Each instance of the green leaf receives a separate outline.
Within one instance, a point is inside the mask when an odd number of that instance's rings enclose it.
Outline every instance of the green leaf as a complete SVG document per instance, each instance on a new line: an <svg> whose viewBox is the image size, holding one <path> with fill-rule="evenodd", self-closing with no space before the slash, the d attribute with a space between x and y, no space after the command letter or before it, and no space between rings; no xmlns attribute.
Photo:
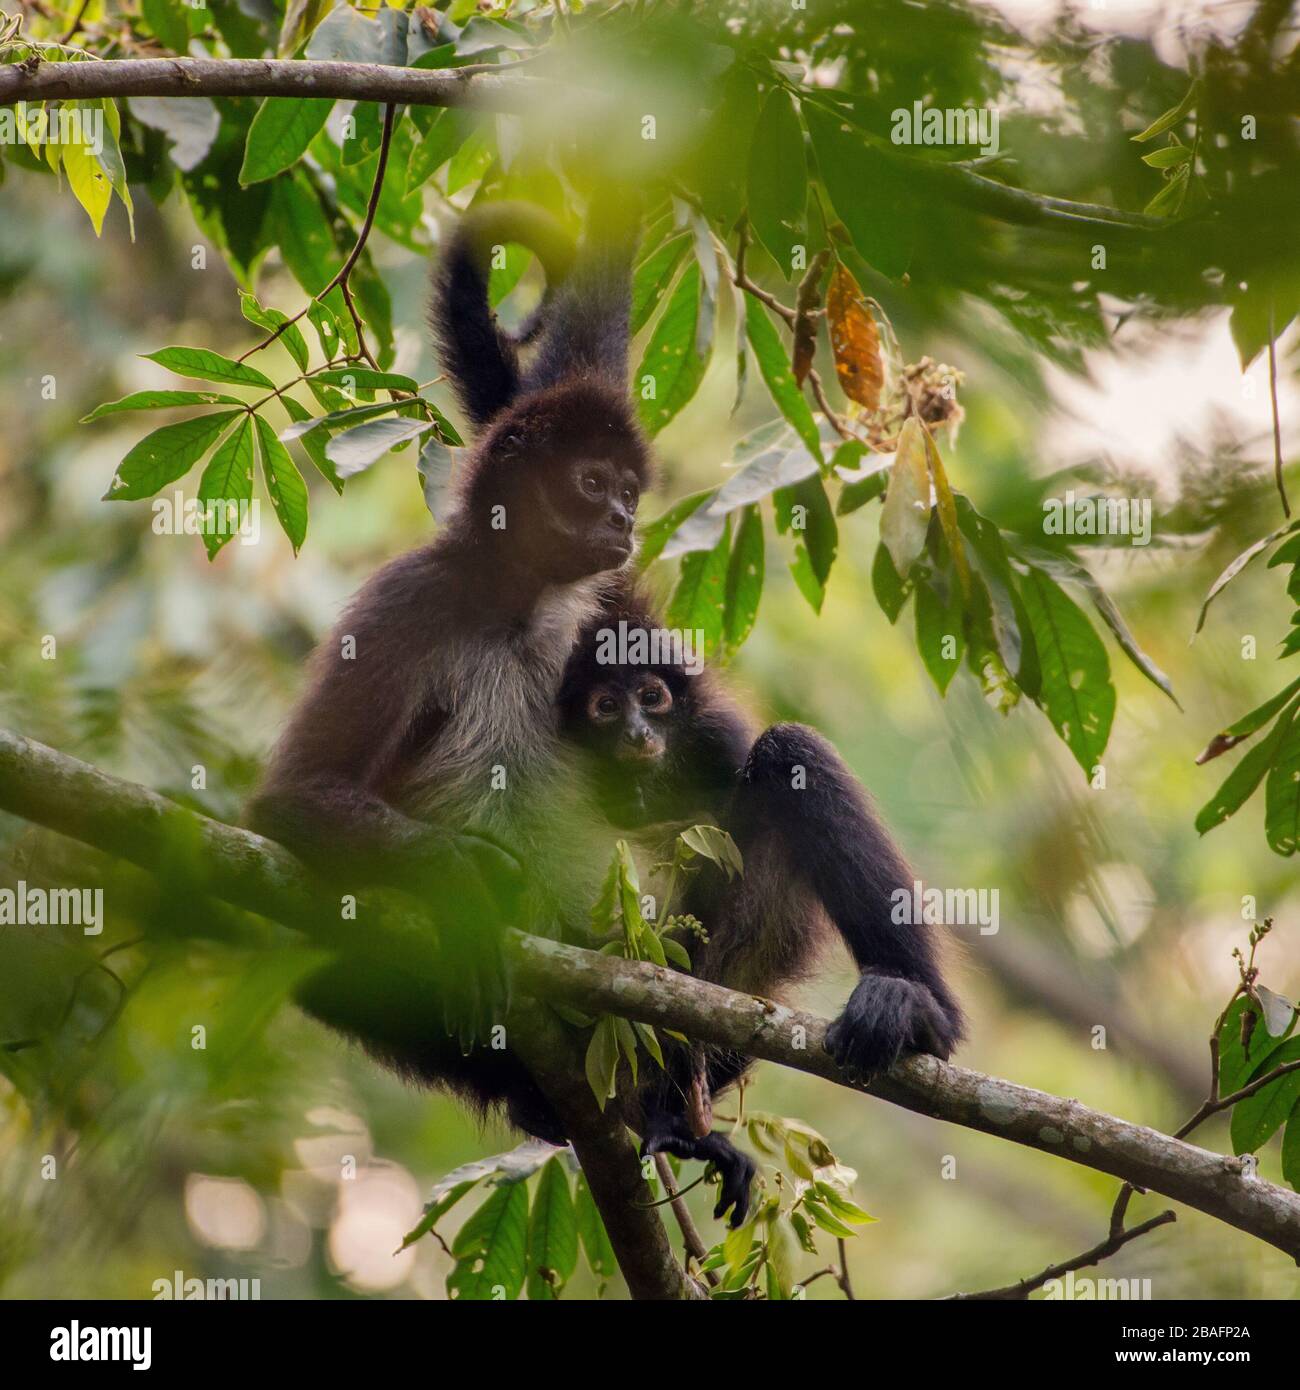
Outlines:
<svg viewBox="0 0 1300 1390"><path fill-rule="evenodd" d="M397 410L405 403L400 401L388 401L348 407L319 417L307 417L285 428L280 437L286 443L317 430L324 430L330 433L340 427L351 427L380 415ZM315 378L308 381L309 387Z"/></svg>
<svg viewBox="0 0 1300 1390"><path fill-rule="evenodd" d="M1216 735L1197 758L1198 765L1203 764L1224 753L1255 733L1266 724L1287 704L1300 688L1300 678L1297 678L1274 696Z"/></svg>
<svg viewBox="0 0 1300 1390"><path fill-rule="evenodd" d="M765 382L776 404L785 418L795 430L813 457L820 463L822 459L820 436L817 425L807 401L795 380L786 350L765 306L757 302L748 306L746 317L746 332Z"/></svg>
<svg viewBox="0 0 1300 1390"><path fill-rule="evenodd" d="M1144 142L1154 138L1178 124L1189 112L1196 101L1199 89L1199 83L1194 81L1179 103L1165 112L1140 133L1129 138L1134 142Z"/></svg>
<svg viewBox="0 0 1300 1390"><path fill-rule="evenodd" d="M666 625L688 631L702 631L704 635L703 651L706 658L712 657L718 649L724 634L726 584L730 553L730 518L724 518L721 538L711 550L691 552L682 559L678 582L670 601Z"/></svg>
<svg viewBox="0 0 1300 1390"><path fill-rule="evenodd" d="M880 525L881 538L893 561L899 577L905 579L924 548L931 516L931 488L926 448L921 426L914 416L909 416L901 429L894 461L890 474Z"/></svg>
<svg viewBox="0 0 1300 1390"><path fill-rule="evenodd" d="M602 1112L608 1100L614 1096L619 1052L617 1034L612 1017L606 1016L598 1020L592 1035L585 1057L585 1071L588 1082Z"/></svg>
<svg viewBox="0 0 1300 1390"><path fill-rule="evenodd" d="M838 548L838 528L821 477L814 475L791 487L778 490L774 495L777 529L781 534L792 533L796 536L795 551L790 567L798 589L816 612L820 613L825 594L825 588Z"/></svg>
<svg viewBox="0 0 1300 1390"><path fill-rule="evenodd" d="M857 249L870 265L887 277L896 278L908 269L914 233L914 220L925 206L914 188L909 188L891 158L871 146L863 134L809 101L803 109L819 171L831 203L848 230Z"/></svg>
<svg viewBox="0 0 1300 1390"><path fill-rule="evenodd" d="M188 54L190 35L184 6L180 0L141 0L141 14L152 32L165 48L182 57Z"/></svg>
<svg viewBox="0 0 1300 1390"><path fill-rule="evenodd" d="M310 429L297 439L296 447L301 448L311 462L338 494L342 495L344 484L325 452L327 437L323 431L317 432ZM295 424L308 423L312 418L306 407L291 397L285 395L280 397L281 402Z"/></svg>
<svg viewBox="0 0 1300 1390"><path fill-rule="evenodd" d="M669 540L685 521L697 512L699 508L715 496L715 490L710 489L690 495L676 503L653 521L646 524L640 532L640 542L637 554L638 568L645 569L660 555Z"/></svg>
<svg viewBox="0 0 1300 1390"><path fill-rule="evenodd" d="M231 410L195 417L164 426L139 441L119 464L104 500L136 500L150 496L167 484L183 476L208 450L241 411Z"/></svg>
<svg viewBox="0 0 1300 1390"><path fill-rule="evenodd" d="M764 582L765 551L762 516L758 504L752 504L742 512L736 532L727 574L723 641L727 651L734 651L742 645L753 629Z"/></svg>
<svg viewBox="0 0 1300 1390"><path fill-rule="evenodd" d="M872 454L864 465L861 461L867 447L859 441L844 441L837 447L831 463L832 470L843 483L837 502L836 516L845 516L885 494L892 460L888 455Z"/></svg>
<svg viewBox="0 0 1300 1390"><path fill-rule="evenodd" d="M1293 718L1279 739L1265 787L1265 834L1270 847L1280 855L1290 857L1300 845L1300 723Z"/></svg>
<svg viewBox="0 0 1300 1390"><path fill-rule="evenodd" d="M805 1198L804 1208L813 1218L819 1228L840 1239L852 1238L856 1234L853 1228L820 1203L810 1198Z"/></svg>
<svg viewBox="0 0 1300 1390"><path fill-rule="evenodd" d="M1051 578L1041 571L1031 568L1021 584L1021 595L1028 614L1039 656L1041 683L1037 701L1088 776L1104 754L1114 714L1116 694L1111 682L1107 650L1086 616Z"/></svg>
<svg viewBox="0 0 1300 1390"><path fill-rule="evenodd" d="M170 347L142 356L180 375L198 379L274 389L274 382L263 373L243 363L237 362L206 349L183 347Z"/></svg>
<svg viewBox="0 0 1300 1390"><path fill-rule="evenodd" d="M1143 156L1142 161L1149 166L1158 169L1166 169L1178 166L1189 162L1192 156L1191 148L1180 145L1172 145L1161 148Z"/></svg>
<svg viewBox="0 0 1300 1390"><path fill-rule="evenodd" d="M239 519L237 513L232 527L225 506L217 507L216 503L248 504L253 496L254 437L252 417L245 413L243 419L218 447L204 471L199 484L198 497L204 512L203 541L211 561L236 532Z"/></svg>
<svg viewBox="0 0 1300 1390"><path fill-rule="evenodd" d="M366 469L397 445L407 440L416 438L434 428L433 422L425 420L393 419L370 420L333 436L325 446L326 455L335 465L339 478L346 479Z"/></svg>
<svg viewBox="0 0 1300 1390"><path fill-rule="evenodd" d="M245 186L271 178L295 164L302 156L313 138L324 127L335 99L306 99L299 97L269 97L264 100L249 126L243 164L239 176L240 183Z"/></svg>
<svg viewBox="0 0 1300 1390"><path fill-rule="evenodd" d="M1202 604L1195 631L1199 633L1204 625L1210 604L1249 562L1279 539L1300 527L1300 521L1296 521L1274 531L1254 543L1232 560L1213 583Z"/></svg>
<svg viewBox="0 0 1300 1390"><path fill-rule="evenodd" d="M946 586L947 599L941 596L938 587L930 578L923 576L917 578L915 611L917 647L923 662L941 695L945 695L953 676L959 668L964 650L960 593L954 577L949 574ZM944 656L944 642L949 641L953 655Z"/></svg>
<svg viewBox="0 0 1300 1390"><path fill-rule="evenodd" d="M257 420L258 441L264 478L277 518L297 555L305 539L308 521L308 494L306 485L294 462L268 422L259 416Z"/></svg>
<svg viewBox="0 0 1300 1390"><path fill-rule="evenodd" d="M408 161L406 184L408 190L415 190L423 186L443 164L453 157L467 138L472 128L469 115L449 108L437 113L437 118L412 150Z"/></svg>
<svg viewBox="0 0 1300 1390"><path fill-rule="evenodd" d="M1140 647L1115 604L1092 573L1084 566L1065 556L1035 548L1023 547L1020 552L1027 560L1055 577L1078 583L1085 589L1098 613L1111 631L1120 647L1137 669L1181 709L1169 678Z"/></svg>
<svg viewBox="0 0 1300 1390"><path fill-rule="evenodd" d="M1300 1098L1300 1069L1278 1079L1233 1107L1230 1126L1230 1135L1234 1154L1255 1153L1288 1119ZM1300 1061L1300 1038L1293 1038L1271 1053L1265 1067L1258 1069L1261 1074L1289 1062Z"/></svg>
<svg viewBox="0 0 1300 1390"><path fill-rule="evenodd" d="M767 1264L769 1296L778 1296L783 1300L789 1299L793 1289L799 1257L799 1244L787 1218L778 1210L774 1210L767 1220Z"/></svg>
<svg viewBox="0 0 1300 1390"><path fill-rule="evenodd" d="M578 1230L576 1213L563 1161L557 1156L549 1160L543 1168L530 1213L527 1252L527 1291L530 1300L547 1301L556 1299L576 1268L578 1253Z"/></svg>
<svg viewBox="0 0 1300 1390"><path fill-rule="evenodd" d="M1263 1069L1263 1064L1286 1042L1286 1034L1275 1036L1269 1033L1266 1022L1255 1002L1239 996L1230 1006L1219 1034L1219 1095L1228 1096L1242 1088L1252 1076ZM1249 1052L1243 1048L1241 1037L1241 1018L1248 1009L1257 1020L1250 1034Z"/></svg>
<svg viewBox="0 0 1300 1390"><path fill-rule="evenodd" d="M896 622L913 588L912 579L904 580L900 578L883 540L876 549L871 576L873 592L880 607L892 625Z"/></svg>
<svg viewBox="0 0 1300 1390"><path fill-rule="evenodd" d="M979 514L964 496L956 499L959 526L969 545L969 554L978 573L972 576L973 594L968 628L969 650L973 668L982 674L988 666L984 656L991 654L1013 676L1019 690L1036 699L1040 683L1038 653L1030 621L1016 583L1001 532L996 525Z"/></svg>
<svg viewBox="0 0 1300 1390"><path fill-rule="evenodd" d="M748 207L750 219L756 234L788 281L792 275L793 246L807 240L802 227L808 191L808 178L803 134L792 98L785 89L776 86L766 97L753 135L748 174Z"/></svg>
<svg viewBox="0 0 1300 1390"><path fill-rule="evenodd" d="M696 331L701 302L702 285L699 265L693 262L684 272L652 334L636 376L639 415L644 428L653 437L694 397L705 373L711 353L700 356L696 350Z"/></svg>
<svg viewBox="0 0 1300 1390"><path fill-rule="evenodd" d="M88 423L108 415L126 411L174 408L178 406L219 404L238 405L244 404L238 398L214 392L179 390L145 390L130 394L115 401L99 405L92 412L81 419L80 423Z"/></svg>
<svg viewBox="0 0 1300 1390"><path fill-rule="evenodd" d="M718 491L715 501L708 510L717 516L760 501L777 490L793 486L818 473L817 460L798 442L792 429L782 420L773 420L751 432L733 446L733 461L737 469Z"/></svg>
<svg viewBox="0 0 1300 1390"><path fill-rule="evenodd" d="M872 1216L828 1182L819 1180L815 1185L819 1197L836 1216L849 1225L863 1225L875 1223L878 1219Z"/></svg>
<svg viewBox="0 0 1300 1390"><path fill-rule="evenodd" d="M630 1022L626 1019L616 1015L614 1018L615 1030L621 1050L631 1073L631 1084L634 1089L638 1082L638 1051L637 1036ZM661 965L665 962L655 962Z"/></svg>
<svg viewBox="0 0 1300 1390"><path fill-rule="evenodd" d="M271 184L270 225L286 267L308 295L317 296L333 277L341 262L327 212L302 165L297 165L287 177L278 178ZM321 337L322 349L327 356L337 355L340 339L349 352L356 352L355 333L340 290L336 285L321 302L309 309L309 317ZM321 331L325 323L332 331L328 338Z"/></svg>
<svg viewBox="0 0 1300 1390"><path fill-rule="evenodd" d="M328 369L313 374L315 380L339 386L350 394L360 391L383 389L417 394L419 387L414 378L401 374L386 372L378 372L372 369L356 366Z"/></svg>
<svg viewBox="0 0 1300 1390"><path fill-rule="evenodd" d="M527 1187L520 1182L497 1187L459 1231L451 1249L458 1263L447 1278L448 1293L452 1298L466 1300L516 1299L524 1285L529 1204Z"/></svg>
<svg viewBox="0 0 1300 1390"><path fill-rule="evenodd" d="M671 238L649 254L636 267L633 278L629 330L631 336L635 336L647 323L665 294L674 273L691 243L690 235L683 233Z"/></svg>
<svg viewBox="0 0 1300 1390"><path fill-rule="evenodd" d="M1297 698L1285 709L1267 738L1249 750L1196 817L1195 828L1203 835L1233 815L1254 792L1274 763L1294 721L1300 702Z"/></svg>
<svg viewBox="0 0 1300 1390"><path fill-rule="evenodd" d="M689 849L723 869L728 879L744 874L744 864L741 852L730 834L716 826L699 823L679 833L679 838Z"/></svg>
<svg viewBox="0 0 1300 1390"><path fill-rule="evenodd" d="M1299 1107L1292 1111L1284 1133L1282 1148L1282 1170L1284 1179L1296 1190L1300 1192L1300 1120L1296 1120Z"/></svg>
<svg viewBox="0 0 1300 1390"><path fill-rule="evenodd" d="M494 153L494 139L489 127L477 123L469 132L452 157L447 169L446 186L448 197L483 178L492 162Z"/></svg>
<svg viewBox="0 0 1300 1390"><path fill-rule="evenodd" d="M297 324L289 322L289 316L278 310L263 308L255 296L248 291L240 290L241 310L248 321L265 330L270 334L285 325L278 339L287 349L300 371L306 371L309 359L306 342Z"/></svg>
<svg viewBox="0 0 1300 1390"><path fill-rule="evenodd" d="M585 1176L580 1173L575 1184L574 1202L577 1228L584 1255L592 1272L601 1278L609 1278L618 1272L617 1261L602 1218L589 1189Z"/></svg>

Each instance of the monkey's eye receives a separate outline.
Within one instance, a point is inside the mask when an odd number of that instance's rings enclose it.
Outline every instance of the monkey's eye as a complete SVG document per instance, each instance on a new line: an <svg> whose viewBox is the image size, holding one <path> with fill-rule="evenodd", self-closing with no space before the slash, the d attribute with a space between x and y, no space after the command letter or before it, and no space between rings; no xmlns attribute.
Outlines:
<svg viewBox="0 0 1300 1390"><path fill-rule="evenodd" d="M643 687L640 696L641 708L659 713L665 712L672 707L672 697L667 687L659 682Z"/></svg>
<svg viewBox="0 0 1300 1390"><path fill-rule="evenodd" d="M607 723L617 716L620 710L619 701L612 695L608 693L596 693L589 699L588 710L589 716L595 723Z"/></svg>
<svg viewBox="0 0 1300 1390"><path fill-rule="evenodd" d="M589 473L582 476L581 485L584 492L593 497L599 496L603 490L601 480L595 473Z"/></svg>

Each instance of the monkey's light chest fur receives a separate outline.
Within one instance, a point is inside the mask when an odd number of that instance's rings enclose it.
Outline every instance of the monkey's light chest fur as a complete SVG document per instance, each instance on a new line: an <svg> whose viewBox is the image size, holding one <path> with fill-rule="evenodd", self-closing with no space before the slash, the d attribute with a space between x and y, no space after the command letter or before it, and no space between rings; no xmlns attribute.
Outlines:
<svg viewBox="0 0 1300 1390"><path fill-rule="evenodd" d="M521 856L540 883L538 908L570 918L586 912L597 891L612 840L570 752L560 739L555 701L565 664L579 629L599 611L603 586L597 578L545 592L525 622L504 624L472 635L458 636L438 648L436 667L431 664L427 700L448 713L429 747L416 762L399 793L402 809L422 819L480 828L498 836Z"/></svg>

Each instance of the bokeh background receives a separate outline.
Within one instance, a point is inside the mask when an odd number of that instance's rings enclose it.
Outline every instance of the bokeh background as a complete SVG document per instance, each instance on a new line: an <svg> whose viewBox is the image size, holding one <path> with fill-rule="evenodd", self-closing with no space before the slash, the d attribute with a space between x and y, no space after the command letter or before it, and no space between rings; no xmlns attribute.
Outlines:
<svg viewBox="0 0 1300 1390"><path fill-rule="evenodd" d="M1210 1025L1234 986L1247 895L1278 924L1264 949L1265 982L1284 995L1300 989L1300 898L1294 864L1267 849L1256 803L1202 840L1192 821L1224 773L1192 762L1210 736L1281 686L1271 654L1289 615L1280 571L1250 570L1225 593L1193 643L1198 605L1224 564L1281 519L1273 486L1266 361L1243 375L1222 308L1158 322L1112 313L1105 342L1051 354L949 298L882 282L871 288L894 320L908 361L928 354L965 372L963 427L945 453L953 483L1004 524L1037 505L1040 478L1071 465L1093 465L1179 523L1146 549L1115 549L1091 558L1144 647L1173 680L1180 711L1110 647L1119 700L1103 789L1092 789L1036 708L997 714L964 674L941 700L917 656L910 607L892 629L870 595L879 506L846 517L824 611L813 615L773 545L757 628L735 661L732 676L764 717L810 721L838 744L927 880L999 891L1000 932L954 942L954 969L972 1024L960 1062L1169 1131L1191 1112L1205 1085ZM457 1165L514 1143L503 1126L480 1127L445 1098L412 1092L282 1001L283 962L221 944L141 947L141 925L201 911L95 861L114 889L106 935L89 943L25 929L0 929L0 1295L145 1297L170 1274L260 1277L263 1297L443 1297L449 1257L430 1239L394 1256L433 1181ZM296 559L265 511L260 544L230 544L211 565L196 537L153 535L148 505L100 501L141 417L77 423L94 405L138 388L175 384L139 355L169 343L200 343L235 357L255 340L218 255L193 269L191 248L204 243L183 202L137 200L134 242L116 204L98 241L76 203L48 179L11 167L0 193L0 724L233 820L300 682L300 661L367 574L433 528L409 450L354 479L341 499L313 477L309 542ZM763 1065L745 1105L808 1121L859 1174L856 1199L879 1220L848 1247L859 1297L926 1297L1009 1282L1101 1239L1116 1184L1103 1176ZM1250 4L1111 4L1068 18L1096 42L1088 96L1053 61L1057 5L1006 4L996 13L1021 39L998 60L1002 136L1029 187L1138 209L1156 187L1127 138L1185 86L1188 57L1208 30L1229 37L1251 16ZM1154 1297L1292 1297L1296 1272L1282 1253L1187 1210L1107 1264L1107 1275L1151 1278ZM718 350L698 396L657 439L663 479L644 516L723 476L735 439L773 415L759 388L735 416L727 307ZM376 236L371 248L393 295L399 369L427 382L436 375L422 320L426 258ZM881 42L952 77L979 47L946 6L881 31ZM88 873L85 853L0 815L0 873ZM1293 452L1298 411L1295 330L1277 345L1283 438ZM846 960L832 958L801 1002L830 1015L853 983ZM243 1042L216 1055L188 1048L188 1020L203 1018ZM301 293L273 258L260 276L262 302L295 308ZM452 207L431 190L428 242ZM1200 1141L1227 1150L1226 1122L1205 1127ZM709 1239L708 1197L691 1197ZM1139 1218L1165 1204L1153 1196L1134 1202ZM207 768L206 790L190 789L193 765ZM1275 1139L1260 1170L1279 1177ZM44 635L58 636L57 659L42 659ZM1258 658L1242 659L1245 634L1258 637ZM595 1291L584 1270L569 1292Z"/></svg>

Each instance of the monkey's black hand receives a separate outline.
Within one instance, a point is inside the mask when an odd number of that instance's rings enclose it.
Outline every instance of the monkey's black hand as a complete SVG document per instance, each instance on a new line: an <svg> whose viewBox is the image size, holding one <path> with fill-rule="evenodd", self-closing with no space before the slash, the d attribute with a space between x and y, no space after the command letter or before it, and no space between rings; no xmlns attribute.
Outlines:
<svg viewBox="0 0 1300 1390"><path fill-rule="evenodd" d="M824 1044L839 1066L867 1076L887 1069L904 1053L925 1053L947 1060L957 1039L955 1023L925 984L896 977L868 974L861 978L838 1019L828 1028Z"/></svg>
<svg viewBox="0 0 1300 1390"><path fill-rule="evenodd" d="M722 1219L731 1208L730 1227L735 1228L743 1224L748 1214L752 1181L757 1172L757 1164L722 1135L712 1134L697 1139L691 1133L685 1116L659 1114L648 1117L643 1130L642 1157L662 1152L684 1159L699 1159L713 1164L721 1178L720 1194L713 1213L715 1219Z"/></svg>

